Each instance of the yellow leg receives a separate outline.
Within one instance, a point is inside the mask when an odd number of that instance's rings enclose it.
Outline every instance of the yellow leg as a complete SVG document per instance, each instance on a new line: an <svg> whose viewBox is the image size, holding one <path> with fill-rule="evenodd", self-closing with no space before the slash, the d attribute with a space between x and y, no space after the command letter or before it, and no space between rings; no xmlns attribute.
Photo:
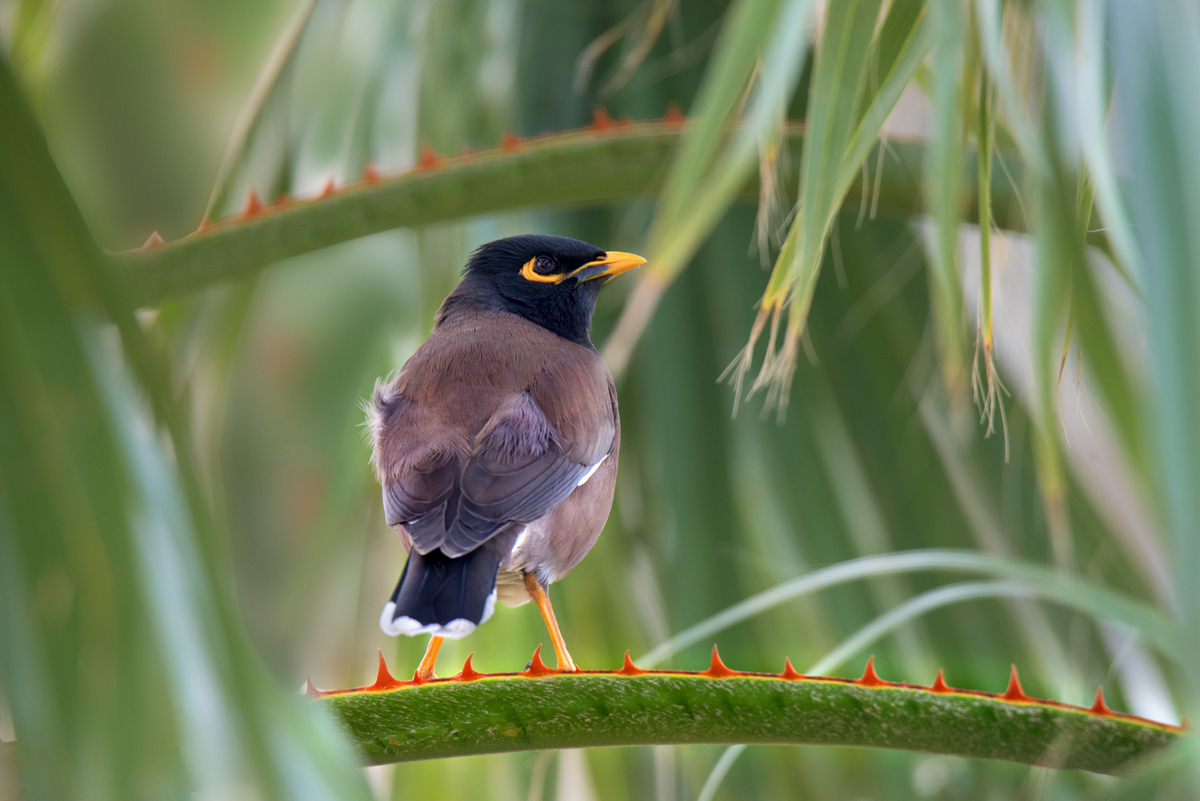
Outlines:
<svg viewBox="0 0 1200 801"><path fill-rule="evenodd" d="M431 636L424 655L420 664L417 669L416 674L420 679L427 680L435 677L434 670L438 653L443 641L443 637L437 636Z"/></svg>
<svg viewBox="0 0 1200 801"><path fill-rule="evenodd" d="M567 649L559 628L549 597L539 581L533 573L525 573L524 579L527 590L540 611L551 636L556 656L558 671L574 672L576 668Z"/></svg>

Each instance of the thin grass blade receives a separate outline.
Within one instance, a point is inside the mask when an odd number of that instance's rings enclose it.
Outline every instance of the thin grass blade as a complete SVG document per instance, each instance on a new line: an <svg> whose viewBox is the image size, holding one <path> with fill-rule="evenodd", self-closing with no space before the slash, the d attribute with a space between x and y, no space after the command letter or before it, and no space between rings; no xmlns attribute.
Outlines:
<svg viewBox="0 0 1200 801"><path fill-rule="evenodd" d="M1178 659L1181 649L1175 625L1157 611L1141 602L1077 578L1067 577L1040 565L964 551L920 550L856 559L816 570L759 593L673 636L637 659L638 665L653 666L716 633L790 600L851 581L872 577L923 571L948 571L978 573L1021 582L1036 588L1045 597L1086 612L1094 617L1118 620L1137 630L1147 642L1164 653Z"/></svg>
<svg viewBox="0 0 1200 801"><path fill-rule="evenodd" d="M929 44L924 2L908 0L891 4L881 25L878 3L833 4L828 15L816 64L807 115L809 123L801 163L800 194L793 223L775 265L748 344L730 368L739 394L743 375L750 368L755 343L770 321L770 336L763 365L750 391L767 390L766 407L777 405L783 413L827 237L842 202L875 141L883 123L926 54ZM790 306L782 343L776 350L783 307Z"/></svg>
<svg viewBox="0 0 1200 801"><path fill-rule="evenodd" d="M961 84L965 73L965 42L969 29L961 0L933 0L931 10L935 38L932 68L933 79L932 100L934 117L931 138L931 156L927 163L926 186L929 208L936 227L935 244L929 255L931 303L940 365L953 413L961 413L967 394L967 378L963 328L963 307L958 262L958 238L962 204L962 159L964 151L964 91Z"/></svg>
<svg viewBox="0 0 1200 801"><path fill-rule="evenodd" d="M301 0L272 48L271 52L264 63L238 116L222 159L204 215L205 220L215 218L227 204L232 182L239 169L244 166L249 146L286 89L286 77L319 0Z"/></svg>

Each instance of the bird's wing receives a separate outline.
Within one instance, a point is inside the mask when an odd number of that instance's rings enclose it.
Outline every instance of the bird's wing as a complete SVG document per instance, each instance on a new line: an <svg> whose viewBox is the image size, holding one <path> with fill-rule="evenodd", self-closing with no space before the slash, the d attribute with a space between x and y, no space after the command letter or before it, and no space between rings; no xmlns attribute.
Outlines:
<svg viewBox="0 0 1200 801"><path fill-rule="evenodd" d="M552 423L529 391L512 394L477 435L473 455L462 470L457 517L447 531L440 550L452 557L467 553L512 523L528 523L540 518L564 500L591 472L610 450L615 429L611 414L592 414L595 423L590 426L573 425L568 433ZM584 441L576 439L580 433L586 434Z"/></svg>
<svg viewBox="0 0 1200 801"><path fill-rule="evenodd" d="M374 441L372 460L375 464L381 481L386 523L390 526L403 525L421 554L439 546L450 522L446 518L446 510L455 495L461 463L461 443L456 443L445 428L434 424L426 409L406 398L392 386L377 388L370 405L369 421Z"/></svg>
<svg viewBox="0 0 1200 801"><path fill-rule="evenodd" d="M611 377L596 351L563 341L538 326L507 314L465 324L440 326L405 366L396 380L378 388L368 407L374 462L381 483L388 525L403 525L415 549L424 554L439 548L449 557L467 553L511 524L534 522L568 496L612 450L617 422Z"/></svg>

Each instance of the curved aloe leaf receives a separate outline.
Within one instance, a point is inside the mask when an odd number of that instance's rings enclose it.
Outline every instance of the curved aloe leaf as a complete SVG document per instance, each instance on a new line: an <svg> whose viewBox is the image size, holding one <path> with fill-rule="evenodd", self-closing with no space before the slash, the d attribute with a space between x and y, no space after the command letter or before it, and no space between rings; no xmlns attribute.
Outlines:
<svg viewBox="0 0 1200 801"><path fill-rule="evenodd" d="M312 693L341 718L351 738L371 764L511 751L626 745L701 743L812 744L890 748L1115 773L1144 755L1177 741L1183 730L1110 711L1099 694L1091 709L1030 698L1022 691L1014 668L1004 695L948 688L941 675L928 687L883 681L869 661L861 679L801 676L788 665L780 675L732 671L722 664L714 647L711 667L704 672L642 671L627 660L622 670L560 674L545 667L536 651L529 669L519 674L477 674L467 662L458 677L421 682L397 682L381 660L376 684L344 692Z"/></svg>
<svg viewBox="0 0 1200 801"><path fill-rule="evenodd" d="M202 231L171 243L115 255L139 303L149 305L168 297L248 275L275 261L385 230L420 225L521 208L551 205L605 203L654 194L660 189L669 156L680 140L681 119L613 124L522 140L510 139L497 148L447 159L427 157L410 171L393 176L368 175L356 183L319 197L263 206L254 198L242 214L206 225ZM919 208L925 149L919 143L891 141L887 149L893 158L877 189L878 209L908 215ZM1013 184L998 179L993 186L993 206L999 227L1024 228L1015 208ZM787 127L785 140L790 158L799 162L803 127L795 122ZM757 180L752 177L739 196L748 201L758 200ZM845 203L859 204L862 190L856 183L847 192ZM1012 156L1014 184L1021 180L1018 158ZM972 156L963 173L974 175Z"/></svg>
<svg viewBox="0 0 1200 801"><path fill-rule="evenodd" d="M249 273L275 261L392 228L424 225L488 213L533 206L604 202L654 193L661 183L660 170L678 136L678 122L634 124L623 130L589 130L523 140L509 139L496 149L444 159L428 154L410 171L387 179L372 172L343 191L329 190L320 197L281 205L261 206L252 198L243 214L216 222L203 231L167 246L122 254L134 282L142 288L141 302L147 303Z"/></svg>

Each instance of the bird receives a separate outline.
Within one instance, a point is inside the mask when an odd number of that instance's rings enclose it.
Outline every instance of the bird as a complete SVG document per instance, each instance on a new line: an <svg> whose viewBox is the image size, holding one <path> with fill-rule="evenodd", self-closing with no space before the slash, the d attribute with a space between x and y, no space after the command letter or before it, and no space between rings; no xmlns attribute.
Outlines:
<svg viewBox="0 0 1200 801"><path fill-rule="evenodd" d="M492 616L497 600L513 608L532 600L540 610L552 641L559 671L576 671L547 595L550 584L565 577L585 556L599 537L613 504L621 431L613 377L589 336L600 287L646 261L636 254L603 250L587 242L560 236L529 234L500 239L479 246L468 258L460 283L441 303L430 335L394 376L379 379L365 406L374 469L381 486L386 524L397 532L408 558L379 621L386 635L431 635L416 676L432 678L442 640L464 638Z"/></svg>

